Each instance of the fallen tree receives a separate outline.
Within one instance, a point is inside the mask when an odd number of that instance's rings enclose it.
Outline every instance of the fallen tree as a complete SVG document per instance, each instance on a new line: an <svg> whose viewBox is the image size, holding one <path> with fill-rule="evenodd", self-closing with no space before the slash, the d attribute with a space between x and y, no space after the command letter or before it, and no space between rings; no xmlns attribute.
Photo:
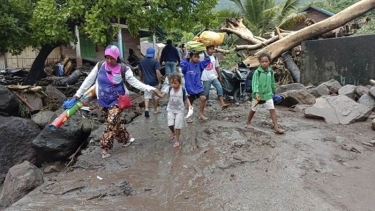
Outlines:
<svg viewBox="0 0 375 211"><path fill-rule="evenodd" d="M245 49L252 50L261 49L254 54L248 57L243 61L247 66L254 67L260 66L257 57L260 53L267 53L271 55L271 59L274 59L279 56L284 52L289 50L298 45L303 41L313 38L338 28L358 17L375 8L375 0L362 0L331 17L302 29L294 32L280 34L272 37L268 40L262 40L253 35L253 33L243 25L241 18L231 19L227 19L225 26L221 27L221 31L232 33L248 41L253 45L240 46L236 46L236 50L241 50Z"/></svg>

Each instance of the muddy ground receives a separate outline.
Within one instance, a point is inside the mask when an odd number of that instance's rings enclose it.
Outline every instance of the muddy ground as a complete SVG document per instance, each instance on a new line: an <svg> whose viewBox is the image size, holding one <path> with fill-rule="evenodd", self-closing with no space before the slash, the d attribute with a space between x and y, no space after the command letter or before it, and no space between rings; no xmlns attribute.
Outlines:
<svg viewBox="0 0 375 211"><path fill-rule="evenodd" d="M128 149L116 144L109 159L100 159L100 149L96 147L92 153L82 155L71 171L45 175L45 183L30 193L7 210L125 210L139 211L144 210L167 211L188 210L229 211L236 210L273 211L310 210L319 211L332 210L375 211L375 185L374 148L361 144L375 139L370 120L350 125L328 125L322 120L305 119L302 112L293 112L284 107L277 107L280 125L288 132L282 136L273 133L271 120L266 110L260 110L254 120L255 131L245 130L243 126L250 106L246 104L232 107L226 111L221 112L214 101L208 111L209 121L195 121L183 128L183 144L180 150L172 147L173 143L167 140L169 133L166 126L166 116L165 107L159 110L163 111L147 120L142 115L129 125L128 129L137 140Z"/></svg>

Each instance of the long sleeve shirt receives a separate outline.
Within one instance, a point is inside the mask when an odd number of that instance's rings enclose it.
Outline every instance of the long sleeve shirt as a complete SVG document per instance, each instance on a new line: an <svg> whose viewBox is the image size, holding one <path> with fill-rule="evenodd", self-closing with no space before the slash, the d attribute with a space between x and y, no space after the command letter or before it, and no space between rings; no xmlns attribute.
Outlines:
<svg viewBox="0 0 375 211"><path fill-rule="evenodd" d="M180 66L181 66L181 70L184 75L185 83L185 87L188 94L190 95L194 94L198 94L204 91L204 88L201 81L201 74L202 72L212 60L208 57L207 56L204 60L197 63L190 62L185 58L182 60Z"/></svg>

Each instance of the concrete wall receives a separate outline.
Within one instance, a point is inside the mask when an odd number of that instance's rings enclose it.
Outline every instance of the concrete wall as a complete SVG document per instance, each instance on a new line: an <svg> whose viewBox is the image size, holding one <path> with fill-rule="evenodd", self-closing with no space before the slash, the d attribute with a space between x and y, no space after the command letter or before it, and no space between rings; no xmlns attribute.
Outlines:
<svg viewBox="0 0 375 211"><path fill-rule="evenodd" d="M321 40L307 41L302 43L301 62L301 83L306 85L309 83L316 85L329 80L333 78L339 81L343 85L347 84L362 85L368 85L370 78L375 78L375 50L374 46L375 40L375 35L368 35L364 36L358 36L337 38Z"/></svg>

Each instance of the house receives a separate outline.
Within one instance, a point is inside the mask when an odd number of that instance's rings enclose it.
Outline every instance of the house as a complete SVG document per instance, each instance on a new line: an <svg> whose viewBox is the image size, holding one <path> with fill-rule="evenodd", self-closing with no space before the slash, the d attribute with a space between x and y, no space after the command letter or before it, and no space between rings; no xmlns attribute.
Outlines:
<svg viewBox="0 0 375 211"><path fill-rule="evenodd" d="M104 59L104 50L105 46L99 46L95 44L87 37L79 34L78 27L76 29L76 37L78 33L79 37L77 44L72 43L67 46L60 46L54 49L49 55L46 61L46 64L50 64L54 63L60 59L61 55L69 56L69 57L77 59L77 66L82 65L82 58L97 59ZM141 29L136 37L132 36L127 28L127 25L119 24L121 35L116 36L111 44L118 45L121 51L121 48L118 44L120 39L122 43L122 57L126 59L128 55L129 49L131 48L135 51L137 55L141 55L140 46L140 38L152 36L152 33L145 29ZM10 53L0 54L0 69L13 68L31 68L33 62L38 54L38 51L30 47L26 47L20 55L13 55Z"/></svg>
<svg viewBox="0 0 375 211"><path fill-rule="evenodd" d="M306 13L306 19L304 20L313 21L316 23L326 19L334 15L336 15L335 14L322 8L313 5L309 5L311 6L308 6L299 12L300 13ZM295 31L299 30L308 26L308 22L307 24L306 21L302 21L304 22L301 22L290 29L287 30Z"/></svg>

